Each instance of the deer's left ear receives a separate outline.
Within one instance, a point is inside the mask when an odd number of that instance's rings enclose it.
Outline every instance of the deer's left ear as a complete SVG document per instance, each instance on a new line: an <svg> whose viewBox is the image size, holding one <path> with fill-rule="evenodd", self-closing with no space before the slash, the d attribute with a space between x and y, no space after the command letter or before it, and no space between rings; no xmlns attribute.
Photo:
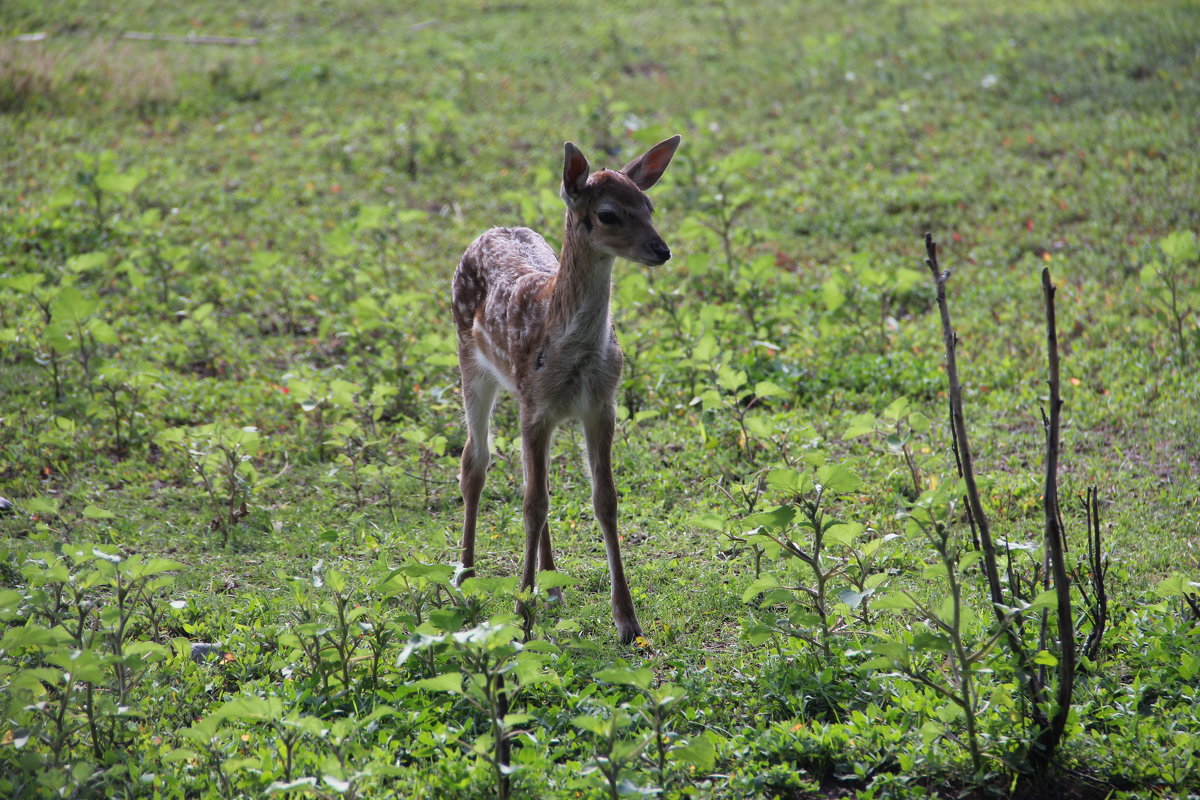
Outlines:
<svg viewBox="0 0 1200 800"><path fill-rule="evenodd" d="M565 147L562 192L563 199L571 206L575 203L586 186L590 173L590 167L589 162L577 146L571 142L566 142Z"/></svg>
<svg viewBox="0 0 1200 800"><path fill-rule="evenodd" d="M674 154L681 141L681 135L676 135L652 147L645 153L624 166L620 171L632 180L641 190L646 191L658 182L671 161Z"/></svg>

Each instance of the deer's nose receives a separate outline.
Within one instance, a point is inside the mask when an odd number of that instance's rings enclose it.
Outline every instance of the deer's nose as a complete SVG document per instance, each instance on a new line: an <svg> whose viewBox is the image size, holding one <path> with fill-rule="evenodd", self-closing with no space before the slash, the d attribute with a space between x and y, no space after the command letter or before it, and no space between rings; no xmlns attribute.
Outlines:
<svg viewBox="0 0 1200 800"><path fill-rule="evenodd" d="M650 248L655 257L659 260L659 263L664 263L671 258L671 252L669 247L661 239L659 241L652 243Z"/></svg>

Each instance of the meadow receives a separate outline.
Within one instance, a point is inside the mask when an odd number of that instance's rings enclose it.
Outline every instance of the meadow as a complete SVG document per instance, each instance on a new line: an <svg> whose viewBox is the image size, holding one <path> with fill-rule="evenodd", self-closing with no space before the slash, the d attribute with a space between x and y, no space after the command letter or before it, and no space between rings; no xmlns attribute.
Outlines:
<svg viewBox="0 0 1200 800"><path fill-rule="evenodd" d="M1182 797L1200 795L1200 201L1200 5L1183 0L625 2L127 2L8 0L0 6L0 699L0 795L10 797L618 798ZM645 637L621 646L611 620L606 566L577 428L561 428L552 445L550 519L559 573L541 573L532 598L520 592L522 474L515 402L501 398L480 518L476 577L459 584L461 404L448 288L462 249L488 227L528 225L559 246L563 141L575 141L597 167L619 165L676 132L684 141L653 196L656 225L675 255L665 266L615 265L612 320L625 353L614 455L624 562ZM954 396L926 233L931 233L952 328L964 430L951 425ZM1055 336L1049 345L1043 271L1054 287Z"/></svg>

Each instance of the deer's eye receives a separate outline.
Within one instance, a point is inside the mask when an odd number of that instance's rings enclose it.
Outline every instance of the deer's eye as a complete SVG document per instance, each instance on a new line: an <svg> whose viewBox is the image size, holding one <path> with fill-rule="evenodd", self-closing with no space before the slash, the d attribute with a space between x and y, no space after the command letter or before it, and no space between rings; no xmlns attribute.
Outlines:
<svg viewBox="0 0 1200 800"><path fill-rule="evenodd" d="M601 211L597 213L597 218L602 224L609 225L613 225L620 224L621 220L617 214L611 211Z"/></svg>

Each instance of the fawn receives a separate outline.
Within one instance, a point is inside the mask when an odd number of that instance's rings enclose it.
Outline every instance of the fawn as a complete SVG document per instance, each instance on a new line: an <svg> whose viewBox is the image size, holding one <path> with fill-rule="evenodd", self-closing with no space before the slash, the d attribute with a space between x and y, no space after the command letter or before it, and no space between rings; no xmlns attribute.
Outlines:
<svg viewBox="0 0 1200 800"><path fill-rule="evenodd" d="M566 142L561 195L567 207L561 253L558 258L540 235L527 228L494 228L482 234L466 249L453 278L452 310L456 327L467 435L462 457L460 481L465 513L462 544L463 576L472 574L478 508L490 459L489 426L498 389L503 387L518 398L525 485L523 511L526 539L521 588L532 588L537 570L554 570L547 519L549 499L548 464L552 432L561 421L579 418L585 434L595 516L602 530L610 573L613 616L623 644L642 635L624 573L617 531L617 498L611 463L616 393L623 361L610 316L612 269L617 256L652 267L665 263L672 253L651 222L652 205L644 193L661 178L682 139L678 135L663 141L618 171L602 170L592 173L587 159L575 144Z"/></svg>

